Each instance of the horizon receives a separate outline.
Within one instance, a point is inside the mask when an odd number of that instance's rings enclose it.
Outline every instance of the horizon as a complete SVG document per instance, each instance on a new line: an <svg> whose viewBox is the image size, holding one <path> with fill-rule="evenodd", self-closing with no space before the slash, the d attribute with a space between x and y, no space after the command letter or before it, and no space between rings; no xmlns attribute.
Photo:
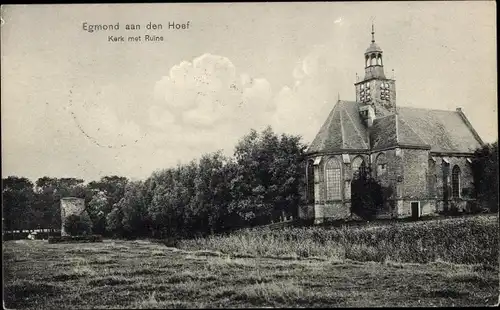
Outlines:
<svg viewBox="0 0 500 310"><path fill-rule="evenodd" d="M339 98L343 100L355 100L356 74L363 75L363 57L371 39L371 22L374 17L375 40L384 52L384 69L388 78L395 71L397 106L454 111L459 106L485 143L497 142L496 16L493 1L475 2L318 3L164 4L105 5L12 5L2 6L2 123L2 178L9 176L25 177L34 182L44 176L59 178L74 177L88 182L114 175L126 177L131 180L146 180L153 172L198 160L204 154L222 150L224 155L232 157L237 141L254 129L260 132L269 125L278 134L301 135L303 143L309 145ZM161 24L165 27L152 33L163 37L163 42L111 43L107 37L116 34L104 30L89 32L81 28L85 21L88 25L121 23L116 35L126 35L125 24ZM172 22L185 25L189 20L189 28L169 30L165 26ZM148 30L136 30L137 35L144 35Z"/></svg>

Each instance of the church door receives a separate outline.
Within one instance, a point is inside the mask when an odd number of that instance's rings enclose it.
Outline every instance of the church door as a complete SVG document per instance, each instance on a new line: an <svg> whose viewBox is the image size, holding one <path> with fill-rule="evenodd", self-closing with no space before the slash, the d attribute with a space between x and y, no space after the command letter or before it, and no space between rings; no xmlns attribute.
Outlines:
<svg viewBox="0 0 500 310"><path fill-rule="evenodd" d="M418 219L420 216L420 206L419 202L411 202L411 209L412 219Z"/></svg>

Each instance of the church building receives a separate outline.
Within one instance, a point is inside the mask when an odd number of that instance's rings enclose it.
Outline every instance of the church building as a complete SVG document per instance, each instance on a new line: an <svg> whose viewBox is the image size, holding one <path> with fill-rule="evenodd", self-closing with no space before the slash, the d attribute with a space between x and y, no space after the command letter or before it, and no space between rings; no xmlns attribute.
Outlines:
<svg viewBox="0 0 500 310"><path fill-rule="evenodd" d="M364 78L354 84L356 97L355 101L338 100L314 139L307 150L306 168L307 190L307 204L299 208L299 217L306 219L314 219L315 224L330 220L348 219L356 216L351 213L351 183L355 174L365 169L384 187L389 188L391 193L384 203L383 211L377 215L381 218L391 218L418 217L437 214L445 210L466 210L474 202L471 164L474 151L484 144L460 108L453 111L396 106L396 80L386 77L384 70L383 51L375 42L374 31L372 24L372 40L364 55L363 61L365 69Z"/></svg>

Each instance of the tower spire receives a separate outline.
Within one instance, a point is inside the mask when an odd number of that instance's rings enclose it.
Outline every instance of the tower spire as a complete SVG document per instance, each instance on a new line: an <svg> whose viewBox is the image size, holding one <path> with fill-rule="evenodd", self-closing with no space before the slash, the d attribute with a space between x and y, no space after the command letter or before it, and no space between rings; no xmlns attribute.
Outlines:
<svg viewBox="0 0 500 310"><path fill-rule="evenodd" d="M372 33L372 38L371 42L374 43L375 42L374 35L375 34L374 29L374 25L372 20L372 30L371 35Z"/></svg>

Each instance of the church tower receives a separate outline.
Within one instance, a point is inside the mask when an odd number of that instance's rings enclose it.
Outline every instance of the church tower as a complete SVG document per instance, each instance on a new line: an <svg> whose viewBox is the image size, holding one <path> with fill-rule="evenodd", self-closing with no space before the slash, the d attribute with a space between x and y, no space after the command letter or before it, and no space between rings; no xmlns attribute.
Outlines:
<svg viewBox="0 0 500 310"><path fill-rule="evenodd" d="M386 78L383 63L383 51L375 42L375 36L374 27L372 23L372 38L370 46L366 50L364 55L365 75L362 81L356 81L355 85L356 93L356 101L362 103L360 109L360 113L368 126L371 126L374 118L396 113L396 97L395 80Z"/></svg>

